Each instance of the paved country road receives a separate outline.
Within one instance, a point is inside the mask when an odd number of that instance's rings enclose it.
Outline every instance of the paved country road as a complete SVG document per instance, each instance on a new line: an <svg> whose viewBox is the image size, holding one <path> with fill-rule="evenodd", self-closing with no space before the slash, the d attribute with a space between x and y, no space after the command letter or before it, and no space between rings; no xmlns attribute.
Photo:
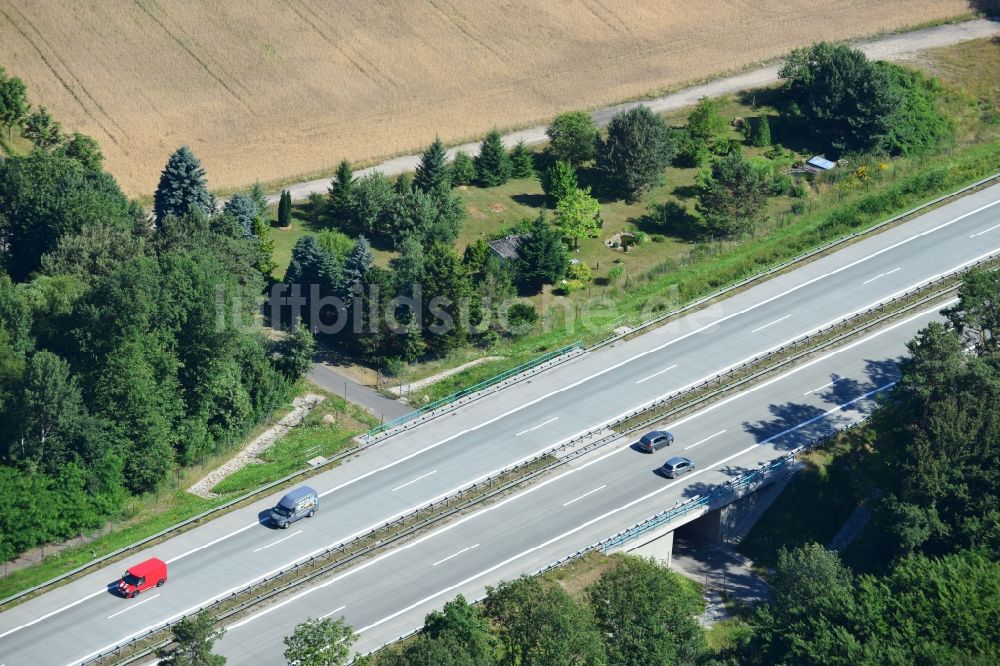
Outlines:
<svg viewBox="0 0 1000 666"><path fill-rule="evenodd" d="M1000 22L980 19L939 26L863 41L857 44L869 57L877 59L901 59L923 50L1000 34ZM595 111L591 114L600 127L606 126L617 112L643 104L660 113L676 110L695 104L701 97L715 97L770 85L778 80L779 64L775 64L719 79L646 101L619 105ZM389 176L414 171L419 162L419 155L410 155L392 159L376 166L356 171L354 175L361 177L373 171L380 171ZM305 199L312 193L326 194L331 178L327 178L286 186L293 200ZM529 145L546 142L545 127L541 126L513 132L504 136L504 143L510 147L522 140ZM451 148L448 153L450 159L460 150L472 156L478 154L479 143L470 143ZM269 197L270 203L277 203L278 195Z"/></svg>
<svg viewBox="0 0 1000 666"><path fill-rule="evenodd" d="M632 449L633 437L622 439L538 485L301 591L231 625L216 649L233 663L252 665L284 664L282 638L308 617L342 616L361 636L355 649L364 654L423 625L424 616L461 592L468 600L483 597L486 587L534 571L586 547L794 449L827 436L870 413L876 396L897 380L896 359L906 353L905 343L936 314L928 310L747 391L700 412L665 425L677 436L673 445L650 456ZM669 457L682 454L696 462L696 472L676 480L662 478L654 472Z"/></svg>
<svg viewBox="0 0 1000 666"><path fill-rule="evenodd" d="M281 533L260 524L257 517L277 500L272 496L128 558L131 563L156 554L171 565L168 585L130 603L110 595L105 587L119 576L127 563L112 565L0 614L0 665L68 664L77 662L305 558L511 464L545 450L641 406L938 276L1000 251L1000 185L962 198L916 219L855 244L634 339L588 353L378 444L366 453L309 480L323 496L320 514ZM690 478L695 487L711 476Z"/></svg>

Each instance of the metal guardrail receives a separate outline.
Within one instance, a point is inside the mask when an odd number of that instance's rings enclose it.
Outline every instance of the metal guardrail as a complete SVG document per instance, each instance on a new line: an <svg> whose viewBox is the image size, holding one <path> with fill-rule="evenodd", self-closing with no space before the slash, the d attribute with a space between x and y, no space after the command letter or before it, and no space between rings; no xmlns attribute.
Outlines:
<svg viewBox="0 0 1000 666"><path fill-rule="evenodd" d="M622 335L615 334L584 349L581 341L555 351L547 360L536 360L518 367L532 369L563 354L578 349L589 351L614 342L624 337L629 336L669 318L695 308L762 278L783 270L795 264L827 251L839 245L871 233L917 212L984 185L1000 178L999 172L977 182L936 198L866 229L844 236L780 264L760 272L669 312L643 322ZM98 565L145 546L167 535L195 524L210 516L224 512L236 505L279 486L305 474L313 472L365 449L388 436L388 429L374 434L369 431L368 440L364 443L341 452L314 468L300 470L195 516L180 522L144 539L116 550L47 581L0 600L0 610L6 605L79 574ZM474 387L456 393L444 399L452 398L451 406L458 407L454 402L470 396L476 391L489 387L482 382ZM423 409L400 418L419 418L419 424L436 416ZM491 386L505 379L490 378ZM514 370L502 374L510 378Z"/></svg>
<svg viewBox="0 0 1000 666"><path fill-rule="evenodd" d="M351 540L330 548L271 576L214 601L199 610L211 610L260 588L264 592L217 616L222 620L285 591L355 560L375 550L405 538L455 514L534 479L631 433L667 419L676 414L690 409L724 392L728 392L853 335L878 325L883 321L924 305L957 288L957 284L907 303L902 310L893 310L861 325L851 328L864 315L882 311L892 304L902 302L942 281L949 280L973 267L990 262L983 260L963 269L943 276L932 282L798 340L685 390L676 392L613 421L581 434L566 442L502 470L486 479L475 482L451 495L414 510ZM336 560L279 587L266 589L269 584L299 570L305 569L336 553L343 553L386 528L405 525L405 521L442 505L446 511L422 520L385 539L381 539L341 559ZM849 328L846 332L823 341L820 346L809 348L723 386L724 379L760 361L830 332L837 327ZM711 496L696 498L645 521L640 526L655 519L659 521L644 528L633 526L630 530L638 530L629 539L710 502ZM174 623L166 623L84 663L88 665L103 664L108 656L119 655L133 645L169 628ZM639 422L633 422L636 418L686 394L694 393L714 383L719 383L720 387L665 412L656 414ZM541 459L572 448L571 452L540 468L493 488L495 481L517 469L537 463ZM165 641L116 663L132 663L170 642ZM746 475L746 481L735 480L723 487L730 492L760 475L760 469ZM608 429L613 431L579 448L575 448L580 442ZM485 486L490 490L462 503L470 493L479 493ZM624 429L612 430L624 424ZM622 538L622 533L610 539Z"/></svg>
<svg viewBox="0 0 1000 666"><path fill-rule="evenodd" d="M470 401L462 400L479 392L502 384L508 380L528 371L534 370L538 371L544 365L555 359L566 360L571 352L584 350L583 341L579 340L571 344L543 355L440 399L391 421L370 429L363 437L369 439L415 420L421 423L427 420L424 415L433 418L437 409L444 407L452 408Z"/></svg>
<svg viewBox="0 0 1000 666"><path fill-rule="evenodd" d="M642 331L663 321L697 308L766 277L780 272L797 264L822 254L834 248L862 237L876 232L907 217L952 198L983 186L1000 178L1000 173L996 173L983 179L954 191L923 203L905 212L895 215L872 226L841 237L771 267L763 269L752 275L690 302L678 308L639 323L630 327L631 315L623 315L615 320L611 327L616 328L623 324L629 327L629 331L620 334L614 333L586 348L588 352Z"/></svg>
<svg viewBox="0 0 1000 666"><path fill-rule="evenodd" d="M270 491L306 474L313 474L331 465L366 449L393 434L383 430L379 438L368 437L365 442L341 451L327 459L320 465L299 470L162 530L138 541L113 551L39 584L0 600L0 610L6 605L78 575L88 570L151 544L166 536L196 525L208 517L227 512L231 508L253 498L262 496ZM542 365L549 363L545 369L570 358L569 354L575 351L583 351L582 340L551 352L467 389L456 393L434 403L437 407L435 412L429 412L430 405L396 421L420 418L404 424L406 428L410 428L478 398L472 394L506 381L505 386L520 380L516 375L533 370L539 371ZM446 404L441 404L446 400L452 400Z"/></svg>
<svg viewBox="0 0 1000 666"><path fill-rule="evenodd" d="M835 337L823 341L820 346L810 348L708 393L668 411L632 424L621 430L613 432L539 470L518 483L553 469L631 433L664 421L718 395L750 382L850 337L936 300L959 286L953 285L920 298L906 305L904 309L891 311ZM723 494L735 492L760 481L791 462L804 451L819 446L830 438L826 437L813 444L798 447L777 460L771 461L714 489L709 495L694 497L671 509L654 515L614 535L557 560L529 575L538 575L597 550L606 553L662 525L718 500ZM798 340L768 354L777 354L806 340L827 334L835 328L847 325L867 314L887 308L891 303L903 301L937 283L951 279L970 269L996 260L983 260L962 269L941 277L921 287L901 295L889 302L875 306L871 309ZM541 455L549 455L573 446L581 440L591 438L599 431L614 428L679 397L682 393L695 392L717 381L715 377L693 387L666 397L594 430L582 434L572 440ZM421 629L414 629L378 647L369 654L373 654L392 644L418 633ZM852 429L867 421L867 418L843 428L841 432ZM761 360L756 358L742 365L749 366ZM738 367L725 374L738 372Z"/></svg>

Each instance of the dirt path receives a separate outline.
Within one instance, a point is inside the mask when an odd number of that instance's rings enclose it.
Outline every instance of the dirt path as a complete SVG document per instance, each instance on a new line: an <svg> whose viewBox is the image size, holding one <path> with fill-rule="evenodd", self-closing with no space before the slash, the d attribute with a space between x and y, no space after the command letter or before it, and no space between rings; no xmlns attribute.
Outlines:
<svg viewBox="0 0 1000 666"><path fill-rule="evenodd" d="M1000 22L985 20L974 20L961 23L940 26L859 42L858 46L870 57L878 59L904 60L923 50L996 35L1000 35ZM705 84L689 87L674 93L641 102L660 113L681 109L694 104L702 97L715 97L772 84L778 80L779 64L773 64L740 74L716 79ZM374 171L380 171L390 176L414 170L419 162L419 155L409 155L389 160L379 165L354 172L358 178ZM538 144L547 140L544 126L539 126L504 135L504 143L510 147L522 140L527 144ZM312 193L326 194L329 184L329 177L287 187L293 200L305 199ZM597 110L591 114L599 126L605 126L616 113L636 106L640 103L629 103ZM472 155L478 154L478 143L467 143L448 150L449 158L459 151ZM275 203L278 198L276 194L269 199Z"/></svg>
<svg viewBox="0 0 1000 666"><path fill-rule="evenodd" d="M257 456L272 445L294 427L303 421L310 411L323 400L323 396L307 394L293 399L293 410L273 426L255 438L228 461L188 488L188 492L203 498L213 498L218 496L210 490L229 475L249 464L259 462Z"/></svg>
<svg viewBox="0 0 1000 666"><path fill-rule="evenodd" d="M409 396L414 391L418 391L445 378L449 377L470 368L486 362L503 358L498 356L483 357L444 371L423 379L407 383L401 386L390 386L387 390L398 396L403 395Z"/></svg>

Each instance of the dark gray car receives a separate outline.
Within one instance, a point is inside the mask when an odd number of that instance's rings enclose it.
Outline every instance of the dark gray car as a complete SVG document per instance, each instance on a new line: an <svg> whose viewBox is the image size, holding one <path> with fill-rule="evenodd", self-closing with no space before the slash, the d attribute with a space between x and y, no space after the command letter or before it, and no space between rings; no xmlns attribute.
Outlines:
<svg viewBox="0 0 1000 666"><path fill-rule="evenodd" d="M671 458L661 467L660 472L665 476L669 478L676 478L693 470L695 466L691 460L685 457L677 456Z"/></svg>
<svg viewBox="0 0 1000 666"><path fill-rule="evenodd" d="M642 436L637 443L638 448L648 453L652 453L673 443L674 437L670 432L664 431L651 431Z"/></svg>
<svg viewBox="0 0 1000 666"><path fill-rule="evenodd" d="M287 493L271 511L269 517L271 522L282 529L286 528L292 523L305 517L312 517L319 508L319 500L318 493L310 487L302 486Z"/></svg>

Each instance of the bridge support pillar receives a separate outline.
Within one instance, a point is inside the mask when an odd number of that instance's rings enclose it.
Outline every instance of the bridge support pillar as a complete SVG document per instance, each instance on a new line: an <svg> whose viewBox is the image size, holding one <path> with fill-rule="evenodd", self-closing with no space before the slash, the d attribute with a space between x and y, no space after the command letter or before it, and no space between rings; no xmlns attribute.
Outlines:
<svg viewBox="0 0 1000 666"><path fill-rule="evenodd" d="M633 555L653 558L661 564L669 568L671 565L674 540L674 531L670 531L628 552Z"/></svg>

